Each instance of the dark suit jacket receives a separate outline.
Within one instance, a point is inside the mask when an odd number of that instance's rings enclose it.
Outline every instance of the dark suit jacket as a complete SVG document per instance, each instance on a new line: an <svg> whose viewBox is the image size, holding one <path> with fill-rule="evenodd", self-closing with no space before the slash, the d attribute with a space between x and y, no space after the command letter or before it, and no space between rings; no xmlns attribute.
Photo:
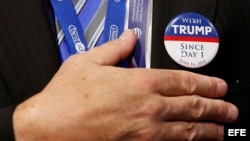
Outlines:
<svg viewBox="0 0 250 141"><path fill-rule="evenodd" d="M60 66L60 59L58 49L56 45L46 11L44 0L7 0L5 1L0 1L0 110L0 140L5 141L4 136L12 136L12 112L15 106L34 94L42 90Z"/></svg>
<svg viewBox="0 0 250 141"><path fill-rule="evenodd" d="M182 69L223 78L229 83L229 91L227 95L224 99L234 103L239 107L240 113L239 120L233 124L226 124L226 128L247 128L249 124L249 100L248 96L250 93L250 6L250 0L239 1L233 0L206 0L154 0L153 26L152 41L152 68ZM0 1L0 140L5 139L13 139L12 122L12 113L16 105L42 90L60 66L60 61L59 52L55 42L54 30L50 23L51 17L47 15L44 0L13 0ZM163 37L166 26L171 19L177 15L184 12L197 12L207 17L213 22L219 33L220 39L220 47L219 52L214 61L205 67L198 69L188 69L181 67L172 61L165 49L163 41Z"/></svg>

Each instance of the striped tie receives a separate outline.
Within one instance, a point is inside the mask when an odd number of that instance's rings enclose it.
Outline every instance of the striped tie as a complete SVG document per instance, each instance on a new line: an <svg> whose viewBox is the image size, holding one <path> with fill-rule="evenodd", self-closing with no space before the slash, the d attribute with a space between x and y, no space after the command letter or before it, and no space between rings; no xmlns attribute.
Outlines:
<svg viewBox="0 0 250 141"><path fill-rule="evenodd" d="M81 23L85 33L83 33L89 49L93 48L95 46L102 44L103 41L101 36L103 32L104 28L105 18L106 9L108 0L73 0L73 3L75 7L76 11L77 14ZM56 19L56 24L57 34L58 44L60 49L62 60L64 60L70 56L70 54L68 53L64 38L64 34L62 30L58 21Z"/></svg>

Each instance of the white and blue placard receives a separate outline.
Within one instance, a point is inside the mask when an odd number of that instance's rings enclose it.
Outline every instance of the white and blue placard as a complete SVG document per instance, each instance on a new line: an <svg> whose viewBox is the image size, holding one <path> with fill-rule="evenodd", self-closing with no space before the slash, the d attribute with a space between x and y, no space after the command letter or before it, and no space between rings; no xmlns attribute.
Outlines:
<svg viewBox="0 0 250 141"><path fill-rule="evenodd" d="M150 46L149 40L151 40L150 31L151 33L151 25L152 19L151 15L152 11L152 1L154 0L109 0L107 11L105 24L104 31L104 42L111 41L117 39L125 29L133 29L137 36L137 40L135 49L130 57L122 61L118 64L118 66L125 67L133 67L131 68L138 67L143 68L148 67L148 62L149 58L147 54L149 54L148 46Z"/></svg>
<svg viewBox="0 0 250 141"><path fill-rule="evenodd" d="M190 12L186 13L183 13L173 18L168 25L165 31L164 37L164 41L165 47L170 57L177 63L182 66L189 68L200 68L205 66L211 62L215 57L218 51L219 47L219 38L216 29L209 19L197 13Z"/></svg>

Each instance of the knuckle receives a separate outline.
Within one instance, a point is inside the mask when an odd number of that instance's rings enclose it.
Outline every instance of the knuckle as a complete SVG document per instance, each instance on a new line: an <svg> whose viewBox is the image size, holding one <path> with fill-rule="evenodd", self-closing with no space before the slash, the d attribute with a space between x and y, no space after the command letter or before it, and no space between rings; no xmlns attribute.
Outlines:
<svg viewBox="0 0 250 141"><path fill-rule="evenodd" d="M217 85L215 81L209 81L208 84L208 91L212 93L216 93L217 89Z"/></svg>
<svg viewBox="0 0 250 141"><path fill-rule="evenodd" d="M226 117L227 115L227 109L225 103L222 103L222 100L217 100L216 103L217 101L216 105L216 109L218 114L216 115L219 117L215 117L220 119L223 120L224 118L228 118Z"/></svg>
<svg viewBox="0 0 250 141"><path fill-rule="evenodd" d="M201 119L204 114L205 107L203 106L205 106L203 102L202 101L201 97L197 96L192 96L191 99L191 101L189 105L190 106L190 110L191 118L196 119L196 120Z"/></svg>
<svg viewBox="0 0 250 141"><path fill-rule="evenodd" d="M157 141L163 138L164 137L164 133L160 125L159 124L155 124L151 123L152 124L148 124L141 127L135 131L131 132L129 132L123 135L120 139L122 141L127 141L129 139L135 141Z"/></svg>
<svg viewBox="0 0 250 141"><path fill-rule="evenodd" d="M195 138L197 134L197 129L194 123L190 122L186 122L185 125L184 130L185 140L188 141L193 141Z"/></svg>
<svg viewBox="0 0 250 141"><path fill-rule="evenodd" d="M182 77L182 86L187 94L193 94L195 91L197 87L197 83L195 77L194 79L193 75L191 75L184 73L186 74L184 74L180 77Z"/></svg>
<svg viewBox="0 0 250 141"><path fill-rule="evenodd" d="M142 107L141 110L140 110L143 115L151 117L155 117L161 115L162 112L164 108L164 106L162 102L159 101L161 100L153 100L155 101L150 100L150 101L145 103Z"/></svg>
<svg viewBox="0 0 250 141"><path fill-rule="evenodd" d="M134 71L134 72L131 77L132 77L131 81L133 82L135 86L139 86L147 90L153 90L155 89L157 84L156 83L156 79L151 75L145 71L141 71L137 70L139 71Z"/></svg>
<svg viewBox="0 0 250 141"><path fill-rule="evenodd" d="M141 140L142 141L150 141L157 140L159 139L161 135L160 132L161 132L159 128L151 126L149 127L147 127L138 132L137 135Z"/></svg>

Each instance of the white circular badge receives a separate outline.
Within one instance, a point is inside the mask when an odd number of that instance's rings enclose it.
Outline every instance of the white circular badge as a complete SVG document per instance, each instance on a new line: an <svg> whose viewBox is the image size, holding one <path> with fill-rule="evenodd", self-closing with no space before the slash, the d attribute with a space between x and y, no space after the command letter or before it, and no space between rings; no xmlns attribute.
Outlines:
<svg viewBox="0 0 250 141"><path fill-rule="evenodd" d="M164 37L164 41L165 47L170 57L177 63L182 66L189 68L199 68L204 66L211 62L217 54L219 46L219 38L216 30L212 23L208 19L201 15L196 13L188 12L190 13L184 13L177 16L172 20L171 20L166 29Z"/></svg>

